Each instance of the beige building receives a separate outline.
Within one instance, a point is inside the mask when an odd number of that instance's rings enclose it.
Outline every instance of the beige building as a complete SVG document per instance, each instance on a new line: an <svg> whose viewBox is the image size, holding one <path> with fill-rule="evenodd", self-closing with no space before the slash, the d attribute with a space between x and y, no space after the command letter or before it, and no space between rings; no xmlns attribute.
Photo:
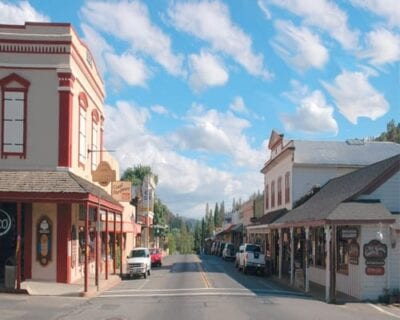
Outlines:
<svg viewBox="0 0 400 320"><path fill-rule="evenodd" d="M0 95L1 103L0 124L1 130L0 157L0 219L6 221L0 230L0 279L4 279L4 264L16 255L18 287L24 279L46 280L69 283L85 277L85 291L91 274L107 277L109 273L124 272L120 257L126 256L125 251L135 246L135 236L140 230L134 222L134 209L126 198L122 201L115 200L111 195L111 181L115 181L119 175L118 163L104 148L104 85L90 50L80 39L71 24L43 23L27 23L23 25L0 25Z"/></svg>

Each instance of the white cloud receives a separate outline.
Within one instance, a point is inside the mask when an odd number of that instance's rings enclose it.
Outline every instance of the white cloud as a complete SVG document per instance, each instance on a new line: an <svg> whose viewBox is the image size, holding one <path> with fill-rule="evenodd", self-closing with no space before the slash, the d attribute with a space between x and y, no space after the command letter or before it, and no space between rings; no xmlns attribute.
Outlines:
<svg viewBox="0 0 400 320"><path fill-rule="evenodd" d="M374 120L384 115L389 109L389 105L384 96L374 89L368 81L368 77L364 74L360 72L350 72L345 70L336 77L333 84L323 82L324 86L331 95L332 95L339 110L352 124L357 124L358 117L366 117Z"/></svg>
<svg viewBox="0 0 400 320"><path fill-rule="evenodd" d="M305 70L309 68L317 68L321 69L325 65L329 58L328 50L324 47L318 35L314 34L306 27L296 27L290 22L278 20L275 24L278 33L273 42L273 46L280 56L288 63L301 70Z"/></svg>
<svg viewBox="0 0 400 320"><path fill-rule="evenodd" d="M203 1L198 2L176 3L169 8L169 15L173 23L177 29L193 35L202 40L208 42L213 50L224 53L229 56L246 69L250 74L267 78L272 76L264 67L262 54L257 54L252 51L252 38L231 21L229 11L226 5L218 1Z"/></svg>
<svg viewBox="0 0 400 320"><path fill-rule="evenodd" d="M346 49L356 49L358 45L358 32L350 29L348 25L348 19L347 14L338 7L333 1L323 0L269 0L269 2L274 4L304 18L304 22L308 25L316 27L328 33L331 37L337 41Z"/></svg>
<svg viewBox="0 0 400 320"><path fill-rule="evenodd" d="M128 2L128 1L117 2L97 1L88 1L82 9L83 18L90 24L97 29L105 33L110 34L116 38L126 42L130 45L132 50L151 57L155 61L162 66L172 75L183 75L182 64L184 58L180 55L176 55L172 52L170 37L166 35L163 31L151 22L147 7L139 1Z"/></svg>
<svg viewBox="0 0 400 320"><path fill-rule="evenodd" d="M377 65L382 65L388 63L392 63L400 60L400 35L391 32L385 29L381 28L370 32L366 35L367 50L362 53L362 56L368 58L372 64Z"/></svg>
<svg viewBox="0 0 400 320"><path fill-rule="evenodd" d="M115 76L119 77L129 85L136 86L145 86L146 82L150 76L150 73L143 61L137 58L130 54L125 53L120 56L110 53L105 53L105 60L108 66L108 70Z"/></svg>
<svg viewBox="0 0 400 320"><path fill-rule="evenodd" d="M169 113L169 112L164 106L160 105L152 105L150 109L155 113L161 115L168 115Z"/></svg>
<svg viewBox="0 0 400 320"><path fill-rule="evenodd" d="M350 0L353 5L361 7L387 19L390 26L400 26L400 2L397 0Z"/></svg>
<svg viewBox="0 0 400 320"><path fill-rule="evenodd" d="M204 215L204 207L206 202L212 203L224 200L229 204L232 197L243 197L262 187L262 175L256 170L250 170L239 174L233 171L220 170L209 166L205 163L181 155L176 152L165 136L158 136L149 131L147 126L150 116L148 109L140 107L124 101L118 101L114 107L106 106L105 139L107 148L117 150L115 154L121 167L121 173L128 167L140 164L152 166L153 171L159 175L159 183L156 191L158 196L173 212L181 215L199 218ZM267 157L263 154L260 160L262 163Z"/></svg>
<svg viewBox="0 0 400 320"><path fill-rule="evenodd" d="M242 97L240 96L236 96L233 100L229 107L229 109L238 113L247 114L249 113L249 111L246 106Z"/></svg>
<svg viewBox="0 0 400 320"><path fill-rule="evenodd" d="M199 92L203 90L207 87L216 86L221 86L225 84L229 79L229 75L222 61L218 57L203 50L197 55L193 54L189 56L189 65L191 72L189 79L190 85L195 92Z"/></svg>
<svg viewBox="0 0 400 320"><path fill-rule="evenodd" d="M257 3L259 7L263 13L266 19L269 20L273 17L272 16L268 8L267 4L265 0L258 0Z"/></svg>
<svg viewBox="0 0 400 320"><path fill-rule="evenodd" d="M186 150L194 150L216 154L224 155L232 158L233 165L240 166L251 167L257 170L260 168L265 159L262 151L252 148L244 131L250 126L250 122L245 119L236 116L230 111L225 113L212 109L206 110L203 105L194 104L187 114L186 119L189 123L179 130L173 135L171 140L180 148Z"/></svg>
<svg viewBox="0 0 400 320"><path fill-rule="evenodd" d="M46 22L51 21L49 17L37 11L32 7L28 1L19 1L15 4L8 3L0 0L0 20L2 24L23 24L26 22Z"/></svg>
<svg viewBox="0 0 400 320"><path fill-rule="evenodd" d="M295 114L286 114L280 115L286 131L302 131L308 133L332 133L336 135L338 132L338 125L333 116L334 108L327 103L325 97L321 91L317 90L310 93L308 92L308 88L306 88L307 92L304 92L304 87L295 86L294 91L288 94L291 98L292 101L298 99L299 106L297 108ZM293 98L300 93L302 95Z"/></svg>

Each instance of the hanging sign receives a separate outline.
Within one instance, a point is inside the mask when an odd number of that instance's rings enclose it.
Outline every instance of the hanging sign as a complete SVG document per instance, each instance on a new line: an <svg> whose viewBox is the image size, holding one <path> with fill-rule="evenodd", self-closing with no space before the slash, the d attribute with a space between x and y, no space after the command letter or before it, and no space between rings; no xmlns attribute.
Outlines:
<svg viewBox="0 0 400 320"><path fill-rule="evenodd" d="M365 271L367 275L374 276L379 276L384 275L385 271L384 267L366 267Z"/></svg>
<svg viewBox="0 0 400 320"><path fill-rule="evenodd" d="M384 260L387 256L387 248L386 244L381 243L379 240L371 240L369 243L364 245L364 255L365 259L370 260Z"/></svg>
<svg viewBox="0 0 400 320"><path fill-rule="evenodd" d="M0 237L1 237L7 234L10 230L12 225L12 221L10 215L5 211L1 209L0 210Z"/></svg>
<svg viewBox="0 0 400 320"><path fill-rule="evenodd" d="M46 266L51 260L52 242L52 221L46 216L42 216L37 225L37 259L42 266Z"/></svg>
<svg viewBox="0 0 400 320"><path fill-rule="evenodd" d="M112 169L109 163L105 161L101 161L98 165L95 171L92 171L92 178L94 182L98 182L101 186L106 186L111 182L116 180L116 171Z"/></svg>
<svg viewBox="0 0 400 320"><path fill-rule="evenodd" d="M132 200L131 190L132 188L132 183L129 181L114 181L116 182L112 182L111 194L115 200L123 202L128 202Z"/></svg>
<svg viewBox="0 0 400 320"><path fill-rule="evenodd" d="M348 228L344 228L340 229L340 235L339 233L340 238L344 240L349 239L356 239L358 236L358 230L356 227L350 228L350 227Z"/></svg>

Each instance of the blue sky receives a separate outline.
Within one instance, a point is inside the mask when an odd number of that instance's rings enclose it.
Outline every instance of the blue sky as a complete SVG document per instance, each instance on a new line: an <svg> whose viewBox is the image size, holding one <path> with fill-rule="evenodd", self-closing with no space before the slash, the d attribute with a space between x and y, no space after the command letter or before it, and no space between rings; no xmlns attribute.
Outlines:
<svg viewBox="0 0 400 320"><path fill-rule="evenodd" d="M106 146L114 151L122 169L139 164L150 165L159 176L158 196L177 214L199 218L203 215L206 201L212 204L225 200L229 207L233 198L246 200L251 193L262 189L263 178L259 171L269 155L266 146L272 128L284 134L287 139L340 140L378 136L392 118L400 122L400 0L284 0L186 1L64 1L52 0L0 1L0 23L22 24L27 21L71 22L91 49L105 81L106 93Z"/></svg>

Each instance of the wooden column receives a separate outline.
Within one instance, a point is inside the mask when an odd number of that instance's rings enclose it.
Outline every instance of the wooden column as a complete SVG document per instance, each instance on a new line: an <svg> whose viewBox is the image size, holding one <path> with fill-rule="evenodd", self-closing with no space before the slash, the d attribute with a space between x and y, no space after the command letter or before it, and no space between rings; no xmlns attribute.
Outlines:
<svg viewBox="0 0 400 320"><path fill-rule="evenodd" d="M123 223L122 214L120 215L121 219L120 234L120 274L122 278L123 272L123 240Z"/></svg>
<svg viewBox="0 0 400 320"><path fill-rule="evenodd" d="M86 210L85 221L85 250L84 269L84 292L88 292L88 266L89 245L89 204L87 203L85 203Z"/></svg>
<svg viewBox="0 0 400 320"><path fill-rule="evenodd" d="M116 223L116 214L115 211L113 215L114 217L114 232L113 251L113 273L116 274L116 240L117 236Z"/></svg>
<svg viewBox="0 0 400 320"><path fill-rule="evenodd" d="M282 261L283 247L282 230L283 229L279 229L278 233L279 235L279 258L278 263L279 269L278 276L280 280L282 277Z"/></svg>
<svg viewBox="0 0 400 320"><path fill-rule="evenodd" d="M336 225L332 225L331 238L331 244L330 248L331 252L330 255L331 259L330 266L330 290L329 294L330 298L330 303L336 303L336 258L337 252L336 247L337 249L337 229Z"/></svg>
<svg viewBox="0 0 400 320"><path fill-rule="evenodd" d="M17 289L20 290L21 288L21 240L22 220L22 216L21 218L22 212L22 206L20 202L18 202L17 205L17 239L16 252L17 264L17 268L16 272L17 272L16 276L17 284Z"/></svg>
<svg viewBox="0 0 400 320"><path fill-rule="evenodd" d="M71 226L72 228L71 211L72 209L71 204L57 204L57 235L56 233L57 241L57 276L56 278L58 283L71 283Z"/></svg>
<svg viewBox="0 0 400 320"><path fill-rule="evenodd" d="M24 216L25 220L24 229L24 279L31 279L32 277L32 242L33 244L32 231L33 226L32 223L32 204L30 203L24 205Z"/></svg>
<svg viewBox="0 0 400 320"><path fill-rule="evenodd" d="M309 285L309 255L310 257L309 246L310 241L309 238L309 232L310 230L308 226L306 227L305 228L305 270L305 291L307 294L310 290Z"/></svg>
<svg viewBox="0 0 400 320"><path fill-rule="evenodd" d="M290 283L293 287L294 283L294 277L295 273L294 266L294 228L292 227L290 227L290 265L290 271L291 269L290 276Z"/></svg>
<svg viewBox="0 0 400 320"><path fill-rule="evenodd" d="M105 256L105 278L107 281L108 277L108 257L109 239L108 221L108 211L106 211L106 215L105 219L106 227L105 226L106 239Z"/></svg>
<svg viewBox="0 0 400 320"><path fill-rule="evenodd" d="M95 284L97 287L98 289L99 283L99 232L100 222L100 218L99 205L96 210L96 217L95 222L96 220L95 229Z"/></svg>
<svg viewBox="0 0 400 320"><path fill-rule="evenodd" d="M325 283L325 298L326 302L330 303L330 290L331 282L330 284L331 279L330 274L331 254L330 246L331 240L331 233L330 226L326 225L325 228L325 241L326 239L325 247L326 253L327 251L325 270L326 268Z"/></svg>

